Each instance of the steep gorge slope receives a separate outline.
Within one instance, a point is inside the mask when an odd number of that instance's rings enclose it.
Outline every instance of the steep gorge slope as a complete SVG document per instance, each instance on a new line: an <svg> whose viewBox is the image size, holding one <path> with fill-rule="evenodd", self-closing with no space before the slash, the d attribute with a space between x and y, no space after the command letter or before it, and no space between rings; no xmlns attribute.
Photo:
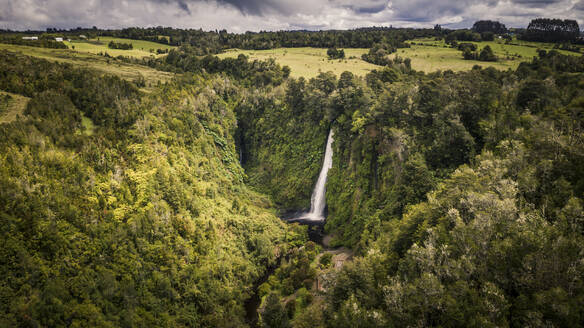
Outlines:
<svg viewBox="0 0 584 328"><path fill-rule="evenodd" d="M244 173L238 162L232 137L236 121L229 95L237 92L227 79L191 75L164 86L149 95L142 94L131 84L116 77L4 52L1 56L2 89L32 98L23 115L14 122L0 125L0 183L1 235L0 326L210 326L235 327L245 325L243 303L252 293L252 285L286 248L286 239L295 237L272 212L267 198L250 190L243 182ZM83 124L89 117L95 125L91 135Z"/></svg>
<svg viewBox="0 0 584 328"><path fill-rule="evenodd" d="M325 292L312 290L312 299L300 285L295 293L287 284L296 273L278 275L270 284L269 318L280 318L296 327L477 326L518 326L535 325L580 326L584 316L583 250L584 148L584 57L564 56L555 52L540 52L539 57L520 65L516 71L475 68L467 72L414 73L398 63L361 79L347 72L332 83L331 92L320 97L322 124L331 126L335 133L333 165L327 186L328 214L326 228L333 236L333 245L350 245L359 257L329 278L330 284ZM293 131L278 140L291 140L293 144L277 145L283 149L299 147L308 131ZM285 123L293 119L293 111L287 111L279 120ZM321 76L308 83L315 86L323 82ZM304 98L305 92L294 93L292 86L286 91ZM307 272L323 263L306 264Z"/></svg>
<svg viewBox="0 0 584 328"><path fill-rule="evenodd" d="M282 212L309 209L311 193L321 167L325 149L326 138L330 124L326 118L329 96L335 89L336 77L331 74L322 74L308 82L302 78L298 80L290 79L287 84L279 87L268 93L257 92L245 96L236 108L238 123L238 144L242 152L243 166L246 170L251 185L271 196Z"/></svg>

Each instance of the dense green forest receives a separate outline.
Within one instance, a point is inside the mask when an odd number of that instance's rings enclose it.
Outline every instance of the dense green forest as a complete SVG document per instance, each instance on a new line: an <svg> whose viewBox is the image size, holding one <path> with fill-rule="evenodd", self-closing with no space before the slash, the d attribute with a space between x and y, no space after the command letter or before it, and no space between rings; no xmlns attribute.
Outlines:
<svg viewBox="0 0 584 328"><path fill-rule="evenodd" d="M239 90L227 80L211 76L186 76L148 95L142 93L132 84L116 77L14 54L3 51L1 55L0 79L3 90L31 97L23 115L13 122L0 125L0 184L2 263L0 326L204 326L236 327L244 325L244 302L253 292L252 285L290 244L306 237L301 231L286 227L270 210L270 200L250 190L243 182L245 175L238 162L233 139L236 123L232 98ZM89 132L83 123L84 117L95 124L94 131Z"/></svg>
<svg viewBox="0 0 584 328"><path fill-rule="evenodd" d="M403 45L403 41L413 39L417 37L429 37L438 35L435 29L394 28L380 27L361 28L350 30L304 31L254 32L247 32L242 34L230 33L225 30L217 31L204 31L200 29L179 29L166 27L139 28L135 27L118 30L86 29L81 28L68 30L47 29L47 34L69 36L75 39L81 34L91 38L102 36L143 40L176 46L189 46L199 55L216 54L226 49L232 48L247 49L272 49L282 47L311 47L328 48L332 47L345 48L369 48L376 44L383 44L388 43L396 47ZM20 39L21 34L8 30L0 30L0 35L7 39ZM34 35L32 31L28 31L27 34Z"/></svg>
<svg viewBox="0 0 584 328"><path fill-rule="evenodd" d="M243 34L229 33L225 30L217 31L183 30L159 27L156 28L132 28L110 31L101 31L100 35L137 39L141 39L173 45L189 45L199 50L200 54L217 53L224 49L234 48L245 49L270 49L282 47L312 47L327 48L331 47L346 48L369 48L378 43L391 43L397 45L404 41L418 37L436 36L436 31L432 29L416 29L375 27L350 30L310 31L247 32ZM160 39L161 35L169 37Z"/></svg>
<svg viewBox="0 0 584 328"><path fill-rule="evenodd" d="M243 108L252 118L242 117L246 152L255 153L244 164L252 183L273 196L283 208L306 206L311 184L303 184L301 179L318 173L312 154L322 154L324 137L330 125L335 130L334 165L329 174L327 198L329 208L326 229L334 235L333 244L349 246L365 255L337 275L324 303L315 303L314 307L327 309L316 326L347 327L401 326L404 322L416 326L470 326L548 324L574 326L582 322L584 303L583 232L584 153L582 144L584 115L584 58L541 52L540 57L522 65L515 72L476 68L468 72L441 72L425 75L409 71L400 64L360 79L347 72L339 77L323 74L307 82L302 79L289 81L287 90L250 99ZM314 319L298 313L292 322L300 328ZM315 130L320 130L320 141L314 137ZM317 311L309 306L306 313Z"/></svg>
<svg viewBox="0 0 584 328"><path fill-rule="evenodd" d="M512 72L476 66L470 71L414 72L409 58L386 57L413 36L451 36L451 42L484 37L474 31L446 32L438 27L432 30L360 29L347 32L271 32L235 34L189 30L126 29L109 33L113 36L147 39L154 35L182 36L181 47L159 58L120 59L176 74L174 80L142 91L145 81L133 82L111 75L66 63L55 63L6 51L0 52L0 90L30 99L16 120L0 124L0 204L1 232L0 326L185 327L254 327L253 313L260 312L259 324L266 327L523 326L582 326L584 315L584 57L544 51ZM371 47L363 57L380 66L364 77L323 72L313 79L291 78L289 67L280 67L274 60L253 61L244 56L222 59L208 55L226 47L261 48L281 46ZM334 130L333 165L328 174L326 234L331 238L329 247L343 246L355 253L354 261L334 270L330 254L308 239L307 227L283 222L279 216L309 208L311 193L321 167L328 130ZM476 27L482 30L503 27L488 21ZM258 297L258 308L247 308ZM471 44L459 47L472 53Z"/></svg>
<svg viewBox="0 0 584 328"><path fill-rule="evenodd" d="M340 230L344 240L367 250L367 255L339 275L330 296L333 326L383 326L409 322L413 325L430 326L547 325L578 326L583 319L582 208L584 177L582 134L583 112L583 59L542 53L540 58L522 66L515 73L476 69L470 72L457 74L442 73L420 81L413 101L407 101L408 93L386 94L379 103L353 115L352 126L362 128L361 133L348 133L346 140L338 139L338 153L346 156L344 161L339 157L331 178L329 227ZM388 117L385 108L399 111ZM418 192L432 189L426 196ZM366 123L356 125L362 117ZM348 173L355 178L345 180Z"/></svg>

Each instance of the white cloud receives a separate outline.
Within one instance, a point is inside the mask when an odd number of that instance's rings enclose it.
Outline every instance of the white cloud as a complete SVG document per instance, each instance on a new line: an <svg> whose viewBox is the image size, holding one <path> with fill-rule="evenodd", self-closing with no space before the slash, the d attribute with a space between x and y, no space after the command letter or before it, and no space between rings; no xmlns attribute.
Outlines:
<svg viewBox="0 0 584 328"><path fill-rule="evenodd" d="M101 28L119 28L133 26L169 26L181 28L201 28L205 30L224 29L234 32L289 29L342 29L366 26L430 27L437 24L453 27L470 27L474 21L481 19L498 20L512 27L525 27L531 19L539 17L552 17L577 19L580 25L584 25L582 18L584 9L584 0L463 0L455 1L433 0L210 0L88 0L1 0L0 5L0 28L21 29L44 29L48 27L67 28L97 26Z"/></svg>

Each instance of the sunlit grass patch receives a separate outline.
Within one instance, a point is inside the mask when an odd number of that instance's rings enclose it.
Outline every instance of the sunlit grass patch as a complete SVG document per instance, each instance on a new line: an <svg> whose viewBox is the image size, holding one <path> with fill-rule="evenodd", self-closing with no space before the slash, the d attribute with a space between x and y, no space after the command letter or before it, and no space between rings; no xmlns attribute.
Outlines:
<svg viewBox="0 0 584 328"><path fill-rule="evenodd" d="M516 69L521 62L528 61L537 56L538 49L546 50L548 51L553 49L554 44L548 43L527 42L515 40L508 44L502 39L496 39L495 41L479 42L471 42L477 45L479 51L488 45L499 59L497 62L487 62L472 60L463 60L461 51L448 45L442 40L437 40L429 38L410 40L411 48L398 49L398 51L390 56L392 58L398 56L411 59L412 68L419 71L430 72L441 70L448 70L459 71L470 70L473 66L478 65L485 67L493 67L501 70L512 69ZM561 53L567 55L579 55L578 53L561 50L557 50Z"/></svg>
<svg viewBox="0 0 584 328"><path fill-rule="evenodd" d="M7 50L55 62L69 63L78 66L101 71L105 73L117 75L122 78L129 81L134 81L140 78L140 76L144 77L146 84L144 90L148 91L159 83L163 83L171 80L174 74L167 72L163 72L146 66L127 63L91 53L79 52L68 49L53 49L6 44L0 43L0 50Z"/></svg>
<svg viewBox="0 0 584 328"><path fill-rule="evenodd" d="M169 50L176 47L148 41L128 39L107 37L100 37L96 39L84 40L76 40L69 42L65 42L69 48L78 52L83 52L95 54L102 54L106 53L113 57L120 56L126 56L138 58L153 56L162 56L156 53L158 49L165 50ZM131 43L134 48L130 50L110 49L108 46L109 41L113 41L117 43Z"/></svg>
<svg viewBox="0 0 584 328"><path fill-rule="evenodd" d="M291 76L310 78L317 76L321 72L331 71L338 75L345 71L349 71L359 76L363 76L374 69L379 68L379 66L368 63L361 59L361 55L368 52L368 49L360 48L351 49L347 48L344 49L346 58L342 59L329 60L325 48L313 48L305 47L303 48L281 48L266 50L248 50L230 49L224 53L217 55L221 58L232 57L237 57L240 53L248 56L253 60L265 60L273 57L281 66L288 65L291 69Z"/></svg>
<svg viewBox="0 0 584 328"><path fill-rule="evenodd" d="M89 118L83 115L82 118L82 125L84 129L83 133L89 136L93 135L95 128L95 126L92 120Z"/></svg>
<svg viewBox="0 0 584 328"><path fill-rule="evenodd" d="M22 115L30 98L15 94L3 91L0 91L0 124L4 123L8 123L14 121L18 115Z"/></svg>

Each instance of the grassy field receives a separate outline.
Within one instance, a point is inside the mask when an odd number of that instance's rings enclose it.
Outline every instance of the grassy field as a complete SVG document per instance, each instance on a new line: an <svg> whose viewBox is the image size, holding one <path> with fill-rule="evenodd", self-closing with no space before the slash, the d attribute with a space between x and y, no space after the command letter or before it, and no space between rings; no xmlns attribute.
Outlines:
<svg viewBox="0 0 584 328"><path fill-rule="evenodd" d="M84 40L72 40L71 42L65 41L64 43L71 49L73 49L78 52L91 53L93 54L106 53L114 57L119 56L119 55L140 58L152 56L163 56L161 55L157 55L156 50L159 49L165 50L174 48L176 47L148 41L106 37L99 37L98 39ZM130 50L110 49L108 44L111 40L118 43L131 43L134 49Z"/></svg>
<svg viewBox="0 0 584 328"><path fill-rule="evenodd" d="M398 56L411 59L413 68L418 71L431 72L439 70L449 70L458 71L469 70L476 65L484 67L493 67L501 70L514 69L523 61L528 61L537 55L537 49L551 50L554 44L529 42L515 40L510 44L505 44L503 39L487 42L472 42L477 44L479 51L488 44L499 58L498 62L486 62L471 60L463 60L461 51L450 47L443 40L439 41L431 39L417 39L411 41L411 48L400 49L389 57ZM363 76L373 69L380 67L361 60L361 55L369 49L344 49L347 59L339 60L328 60L326 53L327 49L319 48L279 48L268 50L247 50L231 49L217 56L221 58L236 57L240 54L244 54L253 59L264 60L272 57L281 65L288 65L292 69L291 76L296 77L302 76L306 78L315 77L320 72L331 71L338 75L344 71L350 71L357 75ZM578 53L560 50L564 55L579 55Z"/></svg>
<svg viewBox="0 0 584 328"><path fill-rule="evenodd" d="M361 59L362 54L368 52L368 49L344 49L346 58L341 60L329 60L326 53L328 49L320 48L279 48L268 50L244 50L232 49L218 55L221 58L232 57L236 57L240 54L244 54L248 56L252 59L264 60L269 58L273 58L281 65L288 65L291 69L291 76L310 78L317 76L321 72L331 71L338 75L345 71L350 71L359 76L363 76L372 70L380 67L366 62Z"/></svg>
<svg viewBox="0 0 584 328"><path fill-rule="evenodd" d="M104 37L100 37L98 44L96 40L66 42L71 47L75 45L75 49L51 49L4 44L0 44L0 50L8 50L53 61L65 62L99 70L107 73L114 74L131 81L143 76L146 81L146 92L153 85L170 80L174 74L159 71L145 66L129 64L96 55L105 52L112 56L122 55L135 57L158 56L152 53L150 49L171 49L171 46L145 41ZM411 41L411 48L400 49L390 57L398 56L411 59L413 69L428 72L449 69L455 71L469 70L475 65L486 67L491 66L501 70L514 69L523 61L527 61L536 56L538 49L552 50L553 44L518 41L514 40L511 44L505 44L502 39L489 42L475 42L480 50L488 44L499 58L498 62L485 62L470 60L463 60L461 52L445 44L443 40L438 41L431 39L417 39ZM359 76L363 76L378 66L363 61L360 56L369 49L344 49L347 59L337 60L329 60L326 54L327 48L279 48L268 50L244 50L232 49L218 55L220 58L233 57L244 54L253 59L264 60L272 57L281 65L289 65L293 77L313 78L321 72L331 71L338 75L345 71L350 71ZM118 42L132 42L134 50L123 50L109 49L106 44L112 40ZM560 50L560 52L569 55L580 55L576 53Z"/></svg>
<svg viewBox="0 0 584 328"><path fill-rule="evenodd" d="M27 104L30 99L26 97L19 95L3 91L0 91L0 124L4 123L8 123L15 120L18 115L22 115Z"/></svg>
<svg viewBox="0 0 584 328"><path fill-rule="evenodd" d="M528 61L537 55L537 49L551 50L554 44L517 41L513 41L512 44L505 44L503 40L499 40L486 42L474 42L478 47L478 51L488 45L493 49L495 55L499 57L499 61L495 62L486 62L463 59L461 51L449 47L443 40L439 41L431 39L417 39L411 41L411 48L398 49L397 53L391 55L392 58L398 56L411 59L413 68L420 71L429 72L440 70L451 70L456 71L469 70L475 65L479 65L483 67L494 67L501 70L514 69L523 61ZM561 53L568 55L580 55L574 52L560 50Z"/></svg>
<svg viewBox="0 0 584 328"><path fill-rule="evenodd" d="M93 54L74 51L70 49L53 49L4 44L0 44L0 51L7 50L21 53L25 55L46 59L50 61L69 63L75 65L99 70L106 73L117 75L124 79L132 81L142 76L146 79L146 86L145 91L148 91L150 86L156 85L159 81L163 83L172 79L173 74L156 70L146 66L130 64L118 61Z"/></svg>

